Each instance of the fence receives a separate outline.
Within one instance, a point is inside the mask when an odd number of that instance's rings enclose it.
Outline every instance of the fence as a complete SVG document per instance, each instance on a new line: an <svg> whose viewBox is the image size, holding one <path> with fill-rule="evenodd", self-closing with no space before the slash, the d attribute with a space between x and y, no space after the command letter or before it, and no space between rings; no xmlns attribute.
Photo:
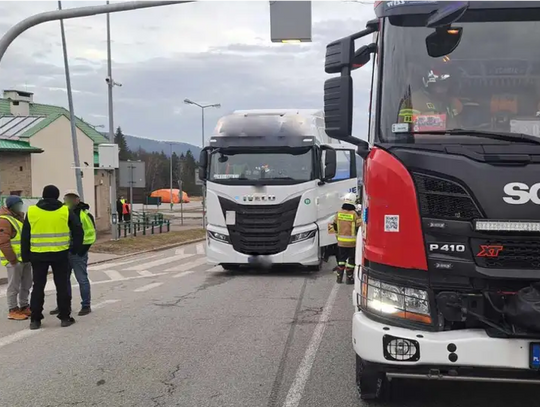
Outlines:
<svg viewBox="0 0 540 407"><path fill-rule="evenodd" d="M165 233L170 231L170 220L161 218L161 220L155 220L148 218L144 220L140 220L128 222L122 222L118 224L118 237L127 237L131 236L135 237L139 234L144 236L149 234L153 235L157 233ZM162 217L164 215L158 214Z"/></svg>

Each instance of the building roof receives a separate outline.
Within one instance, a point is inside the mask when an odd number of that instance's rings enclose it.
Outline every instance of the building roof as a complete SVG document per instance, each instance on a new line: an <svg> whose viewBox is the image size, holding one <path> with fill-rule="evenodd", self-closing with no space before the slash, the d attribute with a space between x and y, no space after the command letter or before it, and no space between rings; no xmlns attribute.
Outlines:
<svg viewBox="0 0 540 407"><path fill-rule="evenodd" d="M0 116L0 137L14 139L19 139L17 138L37 125L42 121L46 119L44 116Z"/></svg>
<svg viewBox="0 0 540 407"><path fill-rule="evenodd" d="M65 116L69 120L70 116L68 110L62 107L35 103L30 103L30 116L11 116L10 101L9 99L0 98L0 118L3 119L4 117L11 118L17 117L22 118L40 117L44 119L36 123L19 134L15 137L22 138L27 138L31 137L49 125L61 116ZM84 121L76 117L76 126L85 134L92 139L95 145L109 142L101 133Z"/></svg>
<svg viewBox="0 0 540 407"><path fill-rule="evenodd" d="M42 153L44 150L31 146L28 142L24 141L5 139L0 138L0 152L9 152L32 153Z"/></svg>

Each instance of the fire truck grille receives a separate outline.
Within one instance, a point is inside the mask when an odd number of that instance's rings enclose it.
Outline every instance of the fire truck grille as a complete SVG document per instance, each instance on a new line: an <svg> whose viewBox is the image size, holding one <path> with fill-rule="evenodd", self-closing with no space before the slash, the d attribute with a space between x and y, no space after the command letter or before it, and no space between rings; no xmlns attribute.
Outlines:
<svg viewBox="0 0 540 407"><path fill-rule="evenodd" d="M489 240L471 239L471 245L475 259L476 264L481 267L500 269L540 269L540 239L534 240L530 239L526 240L509 239L497 240L493 239Z"/></svg>
<svg viewBox="0 0 540 407"><path fill-rule="evenodd" d="M227 211L232 211L236 212L236 218L235 225L229 225L227 226L233 248L238 252L249 255L270 255L279 253L287 249L300 200L300 196L276 205L242 205L227 199L218 197L225 217Z"/></svg>
<svg viewBox="0 0 540 407"><path fill-rule="evenodd" d="M470 220L482 217L481 213L470 195L462 186L452 181L424 174L414 173L413 176L418 193L421 215L425 217L444 219L449 219Z"/></svg>

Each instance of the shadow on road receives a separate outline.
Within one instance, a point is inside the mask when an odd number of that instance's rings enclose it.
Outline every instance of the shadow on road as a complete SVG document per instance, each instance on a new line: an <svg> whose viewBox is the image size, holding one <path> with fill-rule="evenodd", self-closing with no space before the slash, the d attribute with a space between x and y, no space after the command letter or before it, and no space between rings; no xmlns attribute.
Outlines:
<svg viewBox="0 0 540 407"><path fill-rule="evenodd" d="M387 403L376 404L381 407L470 407L474 406L481 407L500 407L529 406L538 405L538 385L514 384L461 382L434 382L406 380L394 380L392 385L391 398ZM370 406L370 402L365 405Z"/></svg>

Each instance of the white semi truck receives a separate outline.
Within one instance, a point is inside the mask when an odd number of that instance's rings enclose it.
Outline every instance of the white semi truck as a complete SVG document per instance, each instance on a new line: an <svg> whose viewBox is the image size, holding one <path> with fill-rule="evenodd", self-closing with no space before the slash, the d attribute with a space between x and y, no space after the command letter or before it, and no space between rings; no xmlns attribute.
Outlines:
<svg viewBox="0 0 540 407"><path fill-rule="evenodd" d="M221 266L228 271L247 265L279 265L302 266L318 271L323 263L332 254L336 244L335 236L328 233L328 223L340 206L342 195L358 188L357 174L363 168L352 147L329 138L325 132L323 112L318 110L285 109L281 110L246 110L236 111L220 119L212 136L200 156L199 178L204 181L206 190L207 256L209 263Z"/></svg>

